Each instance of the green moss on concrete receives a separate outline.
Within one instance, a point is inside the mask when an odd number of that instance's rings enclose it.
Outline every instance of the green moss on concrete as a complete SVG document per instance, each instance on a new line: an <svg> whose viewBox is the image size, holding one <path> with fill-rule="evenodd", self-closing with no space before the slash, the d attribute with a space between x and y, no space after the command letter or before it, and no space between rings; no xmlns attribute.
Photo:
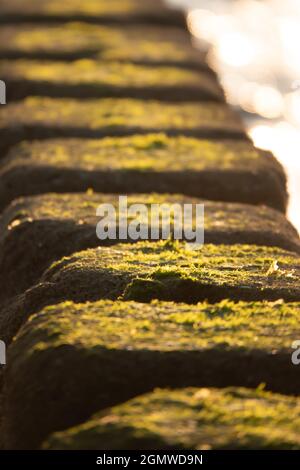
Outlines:
<svg viewBox="0 0 300 470"><path fill-rule="evenodd" d="M137 8L139 3L135 0L112 0L109 4L103 0L89 0L83 3L79 0L72 0L72 2L66 2L63 4L58 0L47 1L41 6L41 10L48 14L60 12L59 13L70 15L74 12L78 12L86 14L93 14L97 15L105 13L118 13L120 10L125 13L130 13L132 9ZM31 0L32 3L35 7L35 2Z"/></svg>
<svg viewBox="0 0 300 470"><path fill-rule="evenodd" d="M114 192L120 194L127 194L131 192L176 192L192 196L221 201L242 202L253 204L266 204L283 211L286 207L287 197L285 176L282 168L272 155L254 148L251 142L227 139L219 141L180 136L171 138L164 133L136 135L128 137L109 137L101 139L57 139L22 143L12 149L2 163L0 169L2 184L0 190L0 204L2 208L12 200L19 196L49 192L86 191L89 187L99 192Z"/></svg>
<svg viewBox="0 0 300 470"><path fill-rule="evenodd" d="M299 335L299 304L269 303L234 303L227 300L215 305L204 304L192 305L154 302L148 305L131 302L104 302L76 304L69 302L47 308L32 317L26 324L10 347L5 379L4 430L6 448L36 448L50 433L85 421L91 414L158 387L176 388L190 386L212 387L239 386L255 387L264 382L269 390L295 394L300 389L298 369L291 363L292 343Z"/></svg>
<svg viewBox="0 0 300 470"><path fill-rule="evenodd" d="M128 402L91 418L85 423L51 436L45 444L44 449L84 450L152 449L179 449L210 450L216 449L251 450L261 449L266 450L299 450L300 446L299 429L300 399L266 392L259 389L253 390L238 388L230 388L222 390L203 388L190 388L182 390L157 390L149 394L135 398Z"/></svg>
<svg viewBox="0 0 300 470"><path fill-rule="evenodd" d="M147 10L147 4L143 6L143 3L136 0L114 0L109 3L104 0L87 0L84 2L77 0L68 1L63 3L58 0L44 0L41 2L38 0L27 0L25 8L21 0L12 0L9 4L3 5L4 13L11 13L9 12L25 16L33 14L40 14L51 19L51 15L60 15L68 18L72 18L72 15L76 15L80 14L88 16L96 16L94 17L105 15L109 16L113 14L129 14L140 7L140 11Z"/></svg>
<svg viewBox="0 0 300 470"><path fill-rule="evenodd" d="M150 67L142 65L138 65L128 62L105 62L86 58L69 63L64 62L21 60L0 62L3 80L9 84L8 91L8 98L17 99L32 95L44 96L71 97L126 97L158 99L165 101L197 101L201 100L224 101L223 93L216 79L204 72L190 70L177 67Z"/></svg>
<svg viewBox="0 0 300 470"><path fill-rule="evenodd" d="M54 306L46 307L44 311L31 319L32 335L27 324L25 328L27 336L33 337L36 345L27 352L30 355L51 347L58 348L63 345L80 345L87 349L100 348L132 350L172 351L181 350L202 350L218 347L227 350L238 348L249 350L290 351L292 342L300 333L298 318L300 303L270 302L234 302L227 300L215 304L201 303L191 305L154 301L149 305L139 304L135 302L105 301L83 304L76 304L68 301Z"/></svg>
<svg viewBox="0 0 300 470"><path fill-rule="evenodd" d="M120 244L113 248L100 248L77 253L68 259L63 259L52 266L43 276L43 282L57 282L57 288L65 289L69 282L76 282L79 289L83 289L88 279L100 284L105 280L112 282L112 288L105 295L115 297L119 295L127 299L147 301L151 298L189 302L191 303L206 299L213 301L228 297L242 300L267 299L274 300L282 297L288 300L300 300L299 272L300 268L300 258L296 255L277 248L261 247L250 245L205 245L197 251L180 242L163 241L154 243L148 242L139 242L133 245ZM148 282L151 294L143 295Z"/></svg>
<svg viewBox="0 0 300 470"><path fill-rule="evenodd" d="M83 23L67 23L69 24L50 26L46 25L40 26L1 26L0 31L0 57L7 58L40 58L75 59L81 57L97 57L103 61L128 61L136 63L155 64L174 64L187 67L209 69L200 51L195 50L190 43L188 34L179 28L164 28L142 25L126 26L122 28L94 25Z"/></svg>
<svg viewBox="0 0 300 470"><path fill-rule="evenodd" d="M192 304L205 300L216 302L228 298L235 300L274 300L300 301L299 277L300 261L299 255L276 248L260 247L253 245L206 245L200 250L185 248L184 243L166 242L140 242L133 244L119 244L112 247L99 247L75 253L56 262L46 271L35 286L13 299L6 299L6 304L2 309L0 319L0 329L1 337L9 341L31 314L46 306L69 300L77 302L93 301L101 299L112 299L133 300L146 303L154 299Z"/></svg>
<svg viewBox="0 0 300 470"><path fill-rule="evenodd" d="M217 83L206 75L180 68L170 67L162 67L152 68L144 66L127 63L110 62L106 63L100 62L90 59L82 59L70 63L60 62L19 60L15 61L1 61L2 75L7 78L7 81L20 80L28 81L32 83L37 82L48 84L52 84L59 83L67 85L78 84L90 84L98 87L100 92L102 87L135 87L139 88L144 86L155 87L172 86L176 85L181 86L188 86L201 87L201 83L207 88L218 90Z"/></svg>
<svg viewBox="0 0 300 470"><path fill-rule="evenodd" d="M98 240L95 228L100 219L96 214L97 207L101 204L113 204L118 218L119 199L117 195L92 194L88 192L83 194L48 194L24 198L15 201L5 210L0 219L0 281L2 288L0 295L1 301L24 291L39 281L40 277L52 262L78 251L103 245L112 245L118 243L118 239L114 240ZM139 203L145 204L152 216L152 222L140 216L140 223L148 222L151 229L156 228L161 237L161 222L153 222L159 218L158 204L163 204L171 209L172 204L194 204L205 203L205 217L204 226L206 243L225 244L244 243L260 245L278 246L300 253L300 242L296 231L280 212L263 207L205 201L178 195L158 194L135 194L127 197L128 205ZM195 210L191 228L196 229ZM175 227L171 221L171 234ZM129 242L135 241L129 238Z"/></svg>
<svg viewBox="0 0 300 470"><path fill-rule="evenodd" d="M8 4L5 0L1 0L0 4L2 13L1 19L4 23L13 21L41 21L50 22L80 20L79 21L129 23L134 22L168 24L177 24L183 27L185 26L185 20L184 15L181 11L170 9L160 0L153 0L150 2L142 2L139 0L116 0L108 2L105 0L87 0L84 2L77 0L62 2L58 0L28 0L25 6L23 0L11 0Z"/></svg>
<svg viewBox="0 0 300 470"><path fill-rule="evenodd" d="M75 133L97 136L103 136L108 132L119 134L134 133L133 130L144 133L155 130L168 131L172 133L188 133L195 134L220 132L229 133L244 134L240 119L227 105L211 103L193 103L170 104L153 101L143 101L131 99L109 99L95 100L57 99L34 97L30 97L22 102L8 104L0 113L0 129L4 130L11 127L25 126L26 132L23 137L37 136L44 137L46 130L48 138L66 134L71 137L73 129Z"/></svg>
<svg viewBox="0 0 300 470"><path fill-rule="evenodd" d="M185 171L218 170L247 170L255 172L268 168L268 164L272 164L272 158L264 158L265 153L254 147L251 143L246 141L226 140L220 142L181 136L175 137L170 137L163 133L158 134L136 135L129 137L110 137L98 140L67 139L69 140L56 139L43 142L23 142L10 152L11 158L11 167L20 162L24 165L36 164L46 166L54 165L60 168L67 168L78 167L82 169L107 170L123 169L124 170Z"/></svg>
<svg viewBox="0 0 300 470"><path fill-rule="evenodd" d="M206 126L231 128L241 130L240 119L226 105L210 104L163 104L154 101L146 102L136 100L114 99L83 101L68 99L58 99L31 97L20 103L11 104L5 107L6 111L1 113L1 124L18 124L22 125L54 124L78 127L85 126L91 129L102 127L132 126L137 127L143 126L147 129L156 127L171 129L174 125L174 129L196 129L198 124Z"/></svg>
<svg viewBox="0 0 300 470"><path fill-rule="evenodd" d="M203 203L205 208L205 229L224 232L224 239L227 232L240 232L253 231L253 233L266 232L271 237L280 231L292 239L298 244L299 238L296 231L288 220L281 214L265 206L253 206L244 204L215 202L190 197L179 194L171 194L143 193L127 195L127 204L144 203L155 215L158 209L151 204L195 204ZM0 220L2 237L6 230L11 230L16 226L23 222L39 220L63 220L69 219L88 223L91 219L93 224L97 219L96 210L101 203L112 203L118 216L119 206L119 196L115 194L96 193L88 190L84 193L67 193L63 194L49 193L41 195L18 198L11 203L2 214Z"/></svg>
<svg viewBox="0 0 300 470"><path fill-rule="evenodd" d="M1 43L0 50L2 55L11 51L25 55L37 53L54 54L57 49L62 48L65 53L86 51L87 54L92 51L96 53L111 46L115 48L122 39L126 39L126 35L122 34L120 28L86 24L82 23L68 23L70 24L50 26L48 25L30 27L26 26L1 26L0 31L0 38L9 39L9 43L5 44Z"/></svg>

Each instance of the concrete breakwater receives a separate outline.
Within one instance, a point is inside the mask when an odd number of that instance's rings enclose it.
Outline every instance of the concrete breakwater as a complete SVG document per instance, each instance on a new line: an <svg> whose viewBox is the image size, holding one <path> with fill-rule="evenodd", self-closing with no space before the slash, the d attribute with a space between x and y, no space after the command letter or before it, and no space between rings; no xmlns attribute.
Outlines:
<svg viewBox="0 0 300 470"><path fill-rule="evenodd" d="M300 242L297 232L284 216L288 198L284 169L270 153L255 149L235 112L227 104L217 78L202 56L193 49L182 12L170 10L158 0L98 1L38 2L37 0L1 2L0 37L1 78L6 82L8 103L0 107L0 233L0 339L8 355L1 366L0 440L2 449L154 449L177 448L194 449L257 448L300 449L299 418L289 419L290 410L299 410L299 372L292 360L294 342L299 339L300 275ZM205 204L205 245L192 251L180 240L101 242L96 235L98 204L117 204L118 195L127 195L130 204L161 205Z"/></svg>

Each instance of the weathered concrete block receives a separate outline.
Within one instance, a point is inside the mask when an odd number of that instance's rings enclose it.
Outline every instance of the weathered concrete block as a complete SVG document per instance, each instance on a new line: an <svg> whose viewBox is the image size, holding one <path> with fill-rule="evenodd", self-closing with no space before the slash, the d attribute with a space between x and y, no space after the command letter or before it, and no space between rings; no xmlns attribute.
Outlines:
<svg viewBox="0 0 300 470"><path fill-rule="evenodd" d="M82 424L51 436L44 445L44 449L59 450L154 450L173 449L202 450L300 450L299 430L300 405L299 398L280 395L258 390L239 388L213 389L207 388L189 388L181 390L168 390L158 389L153 392L133 399L108 411L94 416Z"/></svg>
<svg viewBox="0 0 300 470"><path fill-rule="evenodd" d="M5 23L28 22L54 22L83 21L95 23L136 23L134 22L178 25L185 27L185 18L183 12L178 10L169 8L160 0L117 0L113 0L109 1L105 0L75 0L62 2L55 0L27 0L25 5L22 0L0 0L1 14L1 22Z"/></svg>
<svg viewBox="0 0 300 470"><path fill-rule="evenodd" d="M0 220L0 283L2 287L0 301L22 292L38 282L43 272L51 263L75 252L101 245L112 245L118 243L118 239L99 240L96 236L96 226L100 219L96 214L97 207L101 204L112 204L118 212L119 197L115 195L91 194L46 194L16 200L5 210ZM211 202L177 195L135 194L128 197L128 205L139 203L145 204L154 216L154 204L166 204L171 205L177 203L181 205L203 203L205 207L205 243L224 244L246 243L250 244L276 246L300 253L300 242L297 232L280 212L262 206L258 207L241 204ZM194 213L193 229L197 227ZM117 220L117 234L119 231L119 224ZM128 242L135 242L130 237ZM138 219L142 222L142 217Z"/></svg>
<svg viewBox="0 0 300 470"><path fill-rule="evenodd" d="M224 101L224 94L217 80L213 75L197 70L184 69L180 67L151 67L143 65L138 65L128 62L106 62L90 59L83 59L72 62L34 61L27 60L8 61L0 61L1 75L7 84L7 95L9 101L20 99L30 96L40 96L80 98L102 98L111 97L120 98L155 99L168 102L185 101L213 101L220 102Z"/></svg>
<svg viewBox="0 0 300 470"><path fill-rule="evenodd" d="M76 305L70 302L47 308L30 319L9 349L5 373L4 406L4 434L6 448L36 448L52 433L83 422L96 412L158 387L174 388L191 386L204 387L246 386L255 388L264 382L269 390L287 393L298 393L300 382L299 370L291 363L291 344L294 338L299 336L299 304L269 303L236 303L225 301L217 305L201 304L194 306L161 303L143 304L120 302L101 302Z"/></svg>
<svg viewBox="0 0 300 470"><path fill-rule="evenodd" d="M12 103L0 108L0 158L10 146L24 140L44 139L58 137L91 137L120 136L136 134L145 134L153 132L165 132L170 135L187 135L201 137L227 138L232 137L247 139L240 117L231 108L224 104L214 103L167 103L156 101L146 101L131 99L115 99L111 98L88 100L62 99L31 97L21 102Z"/></svg>
<svg viewBox="0 0 300 470"><path fill-rule="evenodd" d="M58 293L66 294L71 285L77 285L75 297L87 292L84 287L92 282L99 288L98 295L115 298L119 295L132 300L147 301L157 299L193 303L204 300L218 301L227 297L237 300L276 300L282 298L288 301L300 301L300 257L294 253L275 248L250 245L204 245L201 249L195 250L189 248L182 242L161 241L156 243L146 242L139 242L135 244L119 244L114 247L92 249L76 253L53 264L43 275L42 281L49 284L54 283Z"/></svg>
<svg viewBox="0 0 300 470"><path fill-rule="evenodd" d="M214 74L205 60L205 54L192 46L189 34L180 28L174 27L165 27L141 25L124 25L120 28L115 26L102 26L83 23L69 23L61 25L36 25L0 26L0 59L22 59L75 60L81 58L97 58L102 61L123 61L146 65L156 65L175 66L196 69L201 69Z"/></svg>
<svg viewBox="0 0 300 470"><path fill-rule="evenodd" d="M271 300L300 301L300 257L294 253L277 248L261 247L253 245L205 245L199 250L192 250L180 242L162 241L160 242L140 242L132 244L118 244L111 247L100 247L75 253L56 262L44 273L37 285L29 289L25 293L7 301L1 308L0 317L0 336L8 342L29 316L45 306L55 304L67 300L72 300L76 302L93 301L101 299L112 299L133 300L146 303L156 299L167 301L184 302L191 304L206 300L216 302L228 298L237 301Z"/></svg>
<svg viewBox="0 0 300 470"><path fill-rule="evenodd" d="M281 166L270 153L255 149L250 142L227 139L220 141L197 139L189 137L168 137L164 134L108 138L98 140L70 139L23 142L10 150L8 155L0 164L0 208L4 208L12 200L20 196L53 192L80 192L92 187L96 192L126 194L134 192L182 193L191 196L220 201L242 202L252 204L264 204L285 212L287 201L286 178ZM40 135L46 132L44 124L39 122L31 126L31 131ZM51 123L45 123L48 131L55 133ZM16 140L16 129L9 127L12 137ZM66 133L70 131L63 125L61 131ZM86 132L92 132L92 129L86 128ZM123 132L127 131L125 122ZM56 118L60 119L57 109ZM160 111L165 112L161 104ZM119 133L122 128L115 128ZM26 134L26 127L22 132Z"/></svg>

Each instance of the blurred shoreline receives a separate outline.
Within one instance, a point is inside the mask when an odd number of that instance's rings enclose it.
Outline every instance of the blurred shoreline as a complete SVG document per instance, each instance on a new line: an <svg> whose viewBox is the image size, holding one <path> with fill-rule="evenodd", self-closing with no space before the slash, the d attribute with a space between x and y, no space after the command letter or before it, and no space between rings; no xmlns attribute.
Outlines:
<svg viewBox="0 0 300 470"><path fill-rule="evenodd" d="M299 0L266 0L262 2L255 0L166 0L170 5L181 6L186 10L189 29L193 36L195 45L207 51L209 63L218 73L226 94L227 100L238 109L243 118L249 134L257 147L272 151L284 167L287 174L290 199L288 210L288 217L300 232L300 212L298 208L300 201L300 136L300 4Z"/></svg>

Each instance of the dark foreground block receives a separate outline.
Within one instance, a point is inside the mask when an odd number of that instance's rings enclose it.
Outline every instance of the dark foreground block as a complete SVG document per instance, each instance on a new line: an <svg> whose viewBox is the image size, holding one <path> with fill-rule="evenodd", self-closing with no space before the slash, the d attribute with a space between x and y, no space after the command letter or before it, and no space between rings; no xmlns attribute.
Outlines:
<svg viewBox="0 0 300 470"><path fill-rule="evenodd" d="M131 99L118 99L108 98L100 100L85 100L30 97L23 101L9 104L0 108L0 158L4 155L5 150L10 146L24 140L42 139L58 137L92 137L119 136L157 132L165 132L170 135L189 135L199 137L229 138L234 137L247 139L240 117L227 104L209 103L167 103L156 101L146 101Z"/></svg>
<svg viewBox="0 0 300 470"><path fill-rule="evenodd" d="M289 397L262 391L239 388L216 389L202 388L190 388L181 390L168 390L158 389L153 392L133 399L128 402L101 413L97 414L82 424L51 436L44 445L43 449L60 450L165 450L183 449L192 450L296 450L300 450L299 425L300 405L299 398Z"/></svg>
<svg viewBox="0 0 300 470"><path fill-rule="evenodd" d="M299 335L299 304L269 303L234 303L225 301L218 305L200 304L195 306L154 303L150 305L121 302L104 302L76 305L69 302L47 308L30 319L9 349L8 365L5 370L4 409L4 426L3 433L6 448L34 448L39 446L50 433L81 423L98 411L159 387L177 388L190 386L205 387L245 386L252 388L264 383L269 390L286 393L299 393L300 379L298 368L291 363L292 343ZM290 415L282 417L292 421Z"/></svg>
<svg viewBox="0 0 300 470"><path fill-rule="evenodd" d="M37 285L2 305L0 315L0 337L8 343L28 317L45 306L55 304L67 300L72 300L76 302L93 301L101 299L112 299L133 300L147 303L154 299L167 301L184 302L191 304L201 301L217 302L226 298L251 301L258 300L273 300L300 301L300 259L298 255L276 248L260 247L253 245L205 245L199 251L186 247L184 243L162 242L140 242L133 244L119 244L112 247L100 247L76 253L53 264L43 275Z"/></svg>
<svg viewBox="0 0 300 470"><path fill-rule="evenodd" d="M4 23L27 22L52 22L83 21L95 23L133 23L137 22L163 24L179 25L185 28L185 20L183 12L175 9L168 8L162 0L95 0L70 0L62 2L58 0L26 0L25 4L23 0L0 0L1 17L0 21Z"/></svg>
<svg viewBox="0 0 300 470"><path fill-rule="evenodd" d="M11 149L8 155L0 165L0 208L4 208L12 200L20 196L53 192L80 192L92 187L96 192L126 194L136 192L181 193L190 196L220 201L242 202L252 204L264 204L284 212L287 202L286 178L281 166L270 153L255 149L251 142L243 141L226 140L218 141L198 139L188 137L168 137L164 134L108 138L98 140L80 139L67 139L25 142ZM16 139L17 130L11 127L11 136ZM39 135L46 130L39 124ZM160 111L165 114L165 108L161 104ZM145 117L145 125L150 124L149 119ZM66 128L60 129L56 132L66 132Z"/></svg>
<svg viewBox="0 0 300 470"><path fill-rule="evenodd" d="M128 62L106 62L90 59L83 59L72 62L34 61L27 60L7 61L0 61L1 77L7 85L7 101L22 99L28 96L39 96L81 98L103 98L107 97L147 99L155 99L169 102L192 101L213 101L220 102L224 101L224 94L216 78L211 74L204 72L176 67L151 67L143 65L138 65Z"/></svg>
<svg viewBox="0 0 300 470"><path fill-rule="evenodd" d="M69 23L62 25L44 25L40 26L34 25L0 26L0 59L24 59L75 60L81 58L97 58L102 61L124 61L146 65L166 65L197 69L202 69L208 72L213 73L206 62L204 53L192 46L190 37L187 32L180 28L139 25L133 25L120 27L94 25L83 23Z"/></svg>
<svg viewBox="0 0 300 470"><path fill-rule="evenodd" d="M5 210L0 220L0 282L1 286L0 301L25 291L37 282L44 271L51 263L75 252L101 245L112 245L118 243L118 239L112 240L100 240L96 234L96 227L101 218L95 214L99 204L112 204L116 209L118 218L119 197L115 195L91 194L46 194L16 200ZM183 209L183 204L192 204L203 203L205 207L205 243L224 244L246 243L250 244L276 246L300 253L300 242L297 232L280 212L268 208L238 204L211 202L177 195L137 194L128 197L127 202L129 206L138 203L146 204L149 211L154 215L155 209L151 204L164 204L170 209L174 203L179 203ZM194 214L193 230L197 227ZM156 225L152 219L151 227ZM129 242L136 241L129 237ZM140 215L139 222L144 221ZM171 232L175 233L172 225Z"/></svg>

